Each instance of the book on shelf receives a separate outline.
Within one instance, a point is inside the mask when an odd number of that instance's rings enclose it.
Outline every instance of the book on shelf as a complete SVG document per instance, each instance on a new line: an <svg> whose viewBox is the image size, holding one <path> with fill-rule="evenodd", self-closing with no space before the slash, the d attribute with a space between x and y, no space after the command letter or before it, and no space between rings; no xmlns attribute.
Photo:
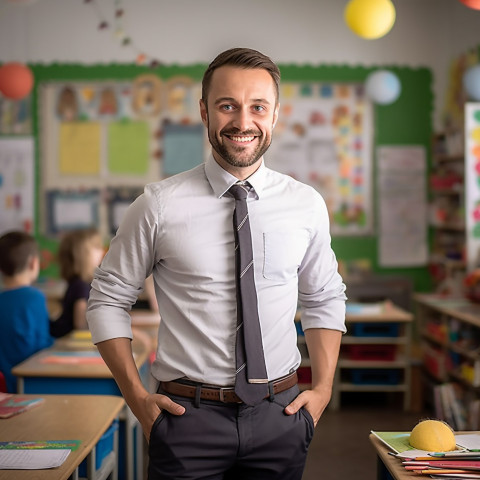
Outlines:
<svg viewBox="0 0 480 480"><path fill-rule="evenodd" d="M37 398L25 397L20 395L5 393L0 392L0 418L8 418L15 415L19 414L23 412L39 405L44 402L44 398Z"/></svg>
<svg viewBox="0 0 480 480"><path fill-rule="evenodd" d="M465 430L467 427L467 417L465 408L455 389L454 383L445 383L434 387L435 414L438 419L442 419L454 429L457 430Z"/></svg>

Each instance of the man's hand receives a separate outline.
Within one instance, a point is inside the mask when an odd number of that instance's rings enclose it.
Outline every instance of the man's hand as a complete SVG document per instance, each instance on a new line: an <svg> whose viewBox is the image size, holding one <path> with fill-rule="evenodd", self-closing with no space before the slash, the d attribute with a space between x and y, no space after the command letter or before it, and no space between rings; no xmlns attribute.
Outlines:
<svg viewBox="0 0 480 480"><path fill-rule="evenodd" d="M148 394L143 401L143 408L141 407L138 412L138 419L142 427L147 442L149 441L151 430L154 423L163 409L174 415L182 415L185 411L184 407L174 402L167 396L160 394Z"/></svg>
<svg viewBox="0 0 480 480"><path fill-rule="evenodd" d="M300 393L285 409L285 413L288 415L292 415L299 411L303 406L307 410L314 420L314 425L316 426L327 405L331 397L331 388L324 388L318 387L313 390L307 390Z"/></svg>

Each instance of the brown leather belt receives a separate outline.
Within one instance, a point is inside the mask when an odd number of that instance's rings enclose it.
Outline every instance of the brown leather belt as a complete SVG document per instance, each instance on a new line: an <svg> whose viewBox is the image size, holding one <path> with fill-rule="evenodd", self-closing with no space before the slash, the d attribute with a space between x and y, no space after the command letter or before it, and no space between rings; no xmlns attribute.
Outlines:
<svg viewBox="0 0 480 480"><path fill-rule="evenodd" d="M206 400L217 401L225 403L242 403L242 401L237 395L234 390L234 387L215 387L183 383L176 381L171 381L169 382L160 382L160 386L165 392L173 395L177 395L190 398L196 398L196 394L197 388L201 388L200 399ZM286 390L294 386L298 383L297 373L295 372L272 382L273 388L273 393L276 394ZM266 395L266 399L271 395Z"/></svg>

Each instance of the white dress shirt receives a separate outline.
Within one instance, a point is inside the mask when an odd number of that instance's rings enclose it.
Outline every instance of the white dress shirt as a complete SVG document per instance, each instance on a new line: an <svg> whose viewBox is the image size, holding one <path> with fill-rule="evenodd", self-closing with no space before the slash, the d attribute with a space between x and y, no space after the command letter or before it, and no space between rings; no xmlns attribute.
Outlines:
<svg viewBox="0 0 480 480"><path fill-rule="evenodd" d="M129 310L143 288L145 279L152 271L161 319L158 335L158 347L151 374L158 380L167 381L182 377L214 385L233 386L235 377L236 298L233 217L235 201L227 189L238 180L221 168L211 156L207 162L191 170L145 187L145 191L129 208L92 283L87 318L94 343L117 337L132 337ZM301 359L297 346L297 336L294 319L298 304L303 309L302 328L326 328L345 332L345 289L330 242L328 213L322 197L312 188L266 167L263 163L248 180L253 189L249 192L248 203L254 258L254 271L262 336L268 377L271 381L297 369Z"/></svg>

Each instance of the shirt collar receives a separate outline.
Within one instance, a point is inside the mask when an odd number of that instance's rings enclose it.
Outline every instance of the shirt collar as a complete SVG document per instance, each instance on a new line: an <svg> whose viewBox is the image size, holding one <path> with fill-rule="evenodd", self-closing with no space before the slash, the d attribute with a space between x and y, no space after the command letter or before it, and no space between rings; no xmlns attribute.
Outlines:
<svg viewBox="0 0 480 480"><path fill-rule="evenodd" d="M211 154L206 161L205 170L206 176L217 198L221 198L229 189L232 185L238 182L238 179L222 168L215 160ZM260 167L246 180L253 188L258 198L260 198L265 185L267 171L262 158Z"/></svg>

